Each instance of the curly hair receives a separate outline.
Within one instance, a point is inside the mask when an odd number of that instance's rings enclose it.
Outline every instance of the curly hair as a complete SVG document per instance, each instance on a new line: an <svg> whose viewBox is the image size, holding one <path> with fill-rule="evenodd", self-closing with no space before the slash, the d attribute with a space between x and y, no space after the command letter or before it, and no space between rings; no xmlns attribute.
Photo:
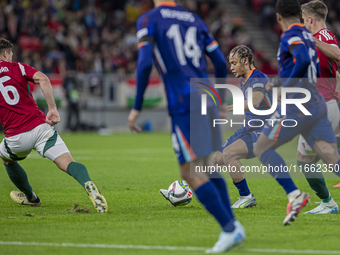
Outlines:
<svg viewBox="0 0 340 255"><path fill-rule="evenodd" d="M255 64L253 58L253 53L251 49L245 45L239 45L232 49L229 55L230 56L234 57L235 53L240 58L240 62L243 66L245 64L246 60L246 58L248 58L248 62L250 69L252 65L253 66L255 67ZM244 62L242 63L241 61L242 61ZM229 60L229 57L228 58Z"/></svg>

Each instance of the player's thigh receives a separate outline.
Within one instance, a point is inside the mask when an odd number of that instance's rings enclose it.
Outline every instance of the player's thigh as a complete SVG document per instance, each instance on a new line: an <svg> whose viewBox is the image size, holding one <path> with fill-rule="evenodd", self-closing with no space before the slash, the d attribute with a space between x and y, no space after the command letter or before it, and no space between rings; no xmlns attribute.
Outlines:
<svg viewBox="0 0 340 255"><path fill-rule="evenodd" d="M335 143L336 145L336 140L334 132L332 125L328 119L326 118L321 118L316 121L316 123L310 128L312 129L302 132L302 135L305 139L310 147L314 149L314 144L317 140L319 144L320 145L321 144L324 146L326 145L322 142L319 142L322 140L328 143ZM314 150L321 158L324 153L321 151L316 151ZM324 147L327 148L328 148L328 146ZM320 148L320 146L316 147Z"/></svg>
<svg viewBox="0 0 340 255"><path fill-rule="evenodd" d="M253 145L251 140L250 135L248 136L244 136L241 138L240 138L225 148L223 150L223 157L225 161L224 162L226 165L229 161L234 160L238 160L243 158L247 158L248 154L248 149L250 142L251 144L251 150L252 152L252 147Z"/></svg>
<svg viewBox="0 0 340 255"><path fill-rule="evenodd" d="M213 151L218 151L221 146L221 135L219 127L212 127L212 119L217 117L217 113L213 110L208 109L207 115L203 115L199 112L191 112L186 114L176 115L171 116L172 124L172 135L171 133L172 144L178 160L179 164L186 162L191 162L197 158L209 156Z"/></svg>
<svg viewBox="0 0 340 255"><path fill-rule="evenodd" d="M334 166L339 161L340 157L338 153L338 151L336 143L330 143L326 141L321 139L317 139L314 143L313 148L315 151L321 158L324 162L326 164L331 164ZM340 169L336 169L339 170L340 170Z"/></svg>
<svg viewBox="0 0 340 255"><path fill-rule="evenodd" d="M326 101L327 111L327 119L331 122L333 129L334 130L335 130L339 123L340 119L340 113L338 105L336 101L334 99L327 102Z"/></svg>
<svg viewBox="0 0 340 255"><path fill-rule="evenodd" d="M34 138L32 135L32 130L10 137L5 137L2 141L0 145L0 157L6 161L10 162L11 161L16 161L25 159L29 154L33 148L34 144Z"/></svg>
<svg viewBox="0 0 340 255"><path fill-rule="evenodd" d="M311 163L316 155L316 152L310 147L305 138L301 135L299 137L298 143L297 156L297 160L307 163Z"/></svg>
<svg viewBox="0 0 340 255"><path fill-rule="evenodd" d="M310 129L311 124L311 120L304 118L300 118L294 114L289 114L289 113L285 116L280 115L278 111L277 111L272 115L271 119L273 119L276 121L268 121L262 129L262 133L259 138L255 146L254 150L254 154L258 157L260 157L264 151L271 149L275 149L291 140L296 136L301 133L305 130Z"/></svg>
<svg viewBox="0 0 340 255"><path fill-rule="evenodd" d="M66 145L60 136L57 131L54 130L51 126L47 124L42 124L40 128L41 129L37 130L38 133L38 137L34 146L34 148L41 156L46 157L53 161L60 156L66 153L70 153Z"/></svg>

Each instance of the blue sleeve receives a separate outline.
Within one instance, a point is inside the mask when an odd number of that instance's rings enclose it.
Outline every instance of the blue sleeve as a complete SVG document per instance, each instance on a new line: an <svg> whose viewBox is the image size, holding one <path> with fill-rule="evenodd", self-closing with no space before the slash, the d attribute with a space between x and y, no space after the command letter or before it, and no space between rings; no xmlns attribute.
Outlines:
<svg viewBox="0 0 340 255"><path fill-rule="evenodd" d="M309 64L311 63L311 60L308 51L307 47L303 44L297 44L292 52L293 57L296 59L293 70L288 78L286 78L282 85L284 87L292 87L296 84L297 80L296 78L300 78L304 77L307 72Z"/></svg>
<svg viewBox="0 0 340 255"><path fill-rule="evenodd" d="M137 90L136 94L135 101L133 108L137 110L141 110L145 91L148 84L149 79L152 68L153 51L154 35L153 24L150 20L150 17L147 15L142 15L137 22L137 38L139 39L139 43L138 47L139 49L138 54L137 69L136 73L137 79Z"/></svg>
<svg viewBox="0 0 340 255"><path fill-rule="evenodd" d="M222 84L223 83L227 82L226 81L227 74L226 59L220 48L218 48L213 51L209 53L209 51L207 54L211 60L214 66L215 70L215 77L220 79L223 78ZM225 101L226 93L226 89L218 89L218 93L220 96L222 103L226 102Z"/></svg>
<svg viewBox="0 0 340 255"><path fill-rule="evenodd" d="M148 45L145 45L139 49L139 54L137 64L137 69L136 73L137 77L137 90L136 94L135 101L133 108L140 111L142 109L142 105L146 88L148 84L150 74L152 69L153 47L151 44L146 44Z"/></svg>
<svg viewBox="0 0 340 255"><path fill-rule="evenodd" d="M218 78L226 78L227 74L226 58L222 52L219 47L218 48L211 52L207 52L207 54L211 60L214 66L215 70L215 77Z"/></svg>
<svg viewBox="0 0 340 255"><path fill-rule="evenodd" d="M227 82L226 81L227 73L226 59L218 44L209 31L207 25L202 21L203 22L203 26L204 42L205 52L211 60L214 66L215 70L215 77L220 79L222 78L224 79L223 83ZM225 89L218 89L221 99L223 103L225 100Z"/></svg>

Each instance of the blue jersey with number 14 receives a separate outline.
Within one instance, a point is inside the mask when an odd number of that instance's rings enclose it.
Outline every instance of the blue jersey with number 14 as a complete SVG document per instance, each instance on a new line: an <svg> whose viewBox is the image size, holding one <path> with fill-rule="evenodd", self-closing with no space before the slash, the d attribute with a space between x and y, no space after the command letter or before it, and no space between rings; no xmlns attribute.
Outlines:
<svg viewBox="0 0 340 255"><path fill-rule="evenodd" d="M218 44L209 32L207 27L200 17L173 3L164 3L141 16L137 22L137 36L140 42L138 47L140 48L148 44L153 44L153 60L164 82L167 96L169 113L171 115L184 113L190 111L190 78L206 78L207 61L204 54L208 54L219 48Z"/></svg>

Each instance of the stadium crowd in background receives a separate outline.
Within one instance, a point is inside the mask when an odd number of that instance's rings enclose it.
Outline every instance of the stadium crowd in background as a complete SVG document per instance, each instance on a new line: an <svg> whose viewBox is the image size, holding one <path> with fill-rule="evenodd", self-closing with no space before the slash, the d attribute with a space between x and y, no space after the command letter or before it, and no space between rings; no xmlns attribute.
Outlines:
<svg viewBox="0 0 340 255"><path fill-rule="evenodd" d="M236 0L240 3L250 8L255 11L259 19L260 24L264 27L270 28L274 30L276 35L276 39L278 40L281 33L281 29L279 25L276 21L275 5L278 0ZM327 26L337 38L339 41L340 37L340 1L336 0L322 0L328 7L329 12L327 18ZM300 0L301 4L309 2L311 0Z"/></svg>
<svg viewBox="0 0 340 255"><path fill-rule="evenodd" d="M96 74L115 73L123 75L135 73L137 57L138 57L136 31L136 20L143 13L153 8L152 0L117 0L113 1L97 0L84 1L76 0L35 0L31 1L23 0L2 0L0 4L0 37L10 40L16 47L14 59L25 63L48 74L59 74L63 76L68 69L80 72ZM234 47L241 44L249 46L254 51L255 59L259 69L268 74L274 74L278 72L272 68L270 63L261 52L256 51L251 43L251 39L244 31L242 18L232 19L227 10L220 10L217 0L182 0L182 5L187 9L198 14L205 20L225 55ZM209 68L214 68L210 63Z"/></svg>

